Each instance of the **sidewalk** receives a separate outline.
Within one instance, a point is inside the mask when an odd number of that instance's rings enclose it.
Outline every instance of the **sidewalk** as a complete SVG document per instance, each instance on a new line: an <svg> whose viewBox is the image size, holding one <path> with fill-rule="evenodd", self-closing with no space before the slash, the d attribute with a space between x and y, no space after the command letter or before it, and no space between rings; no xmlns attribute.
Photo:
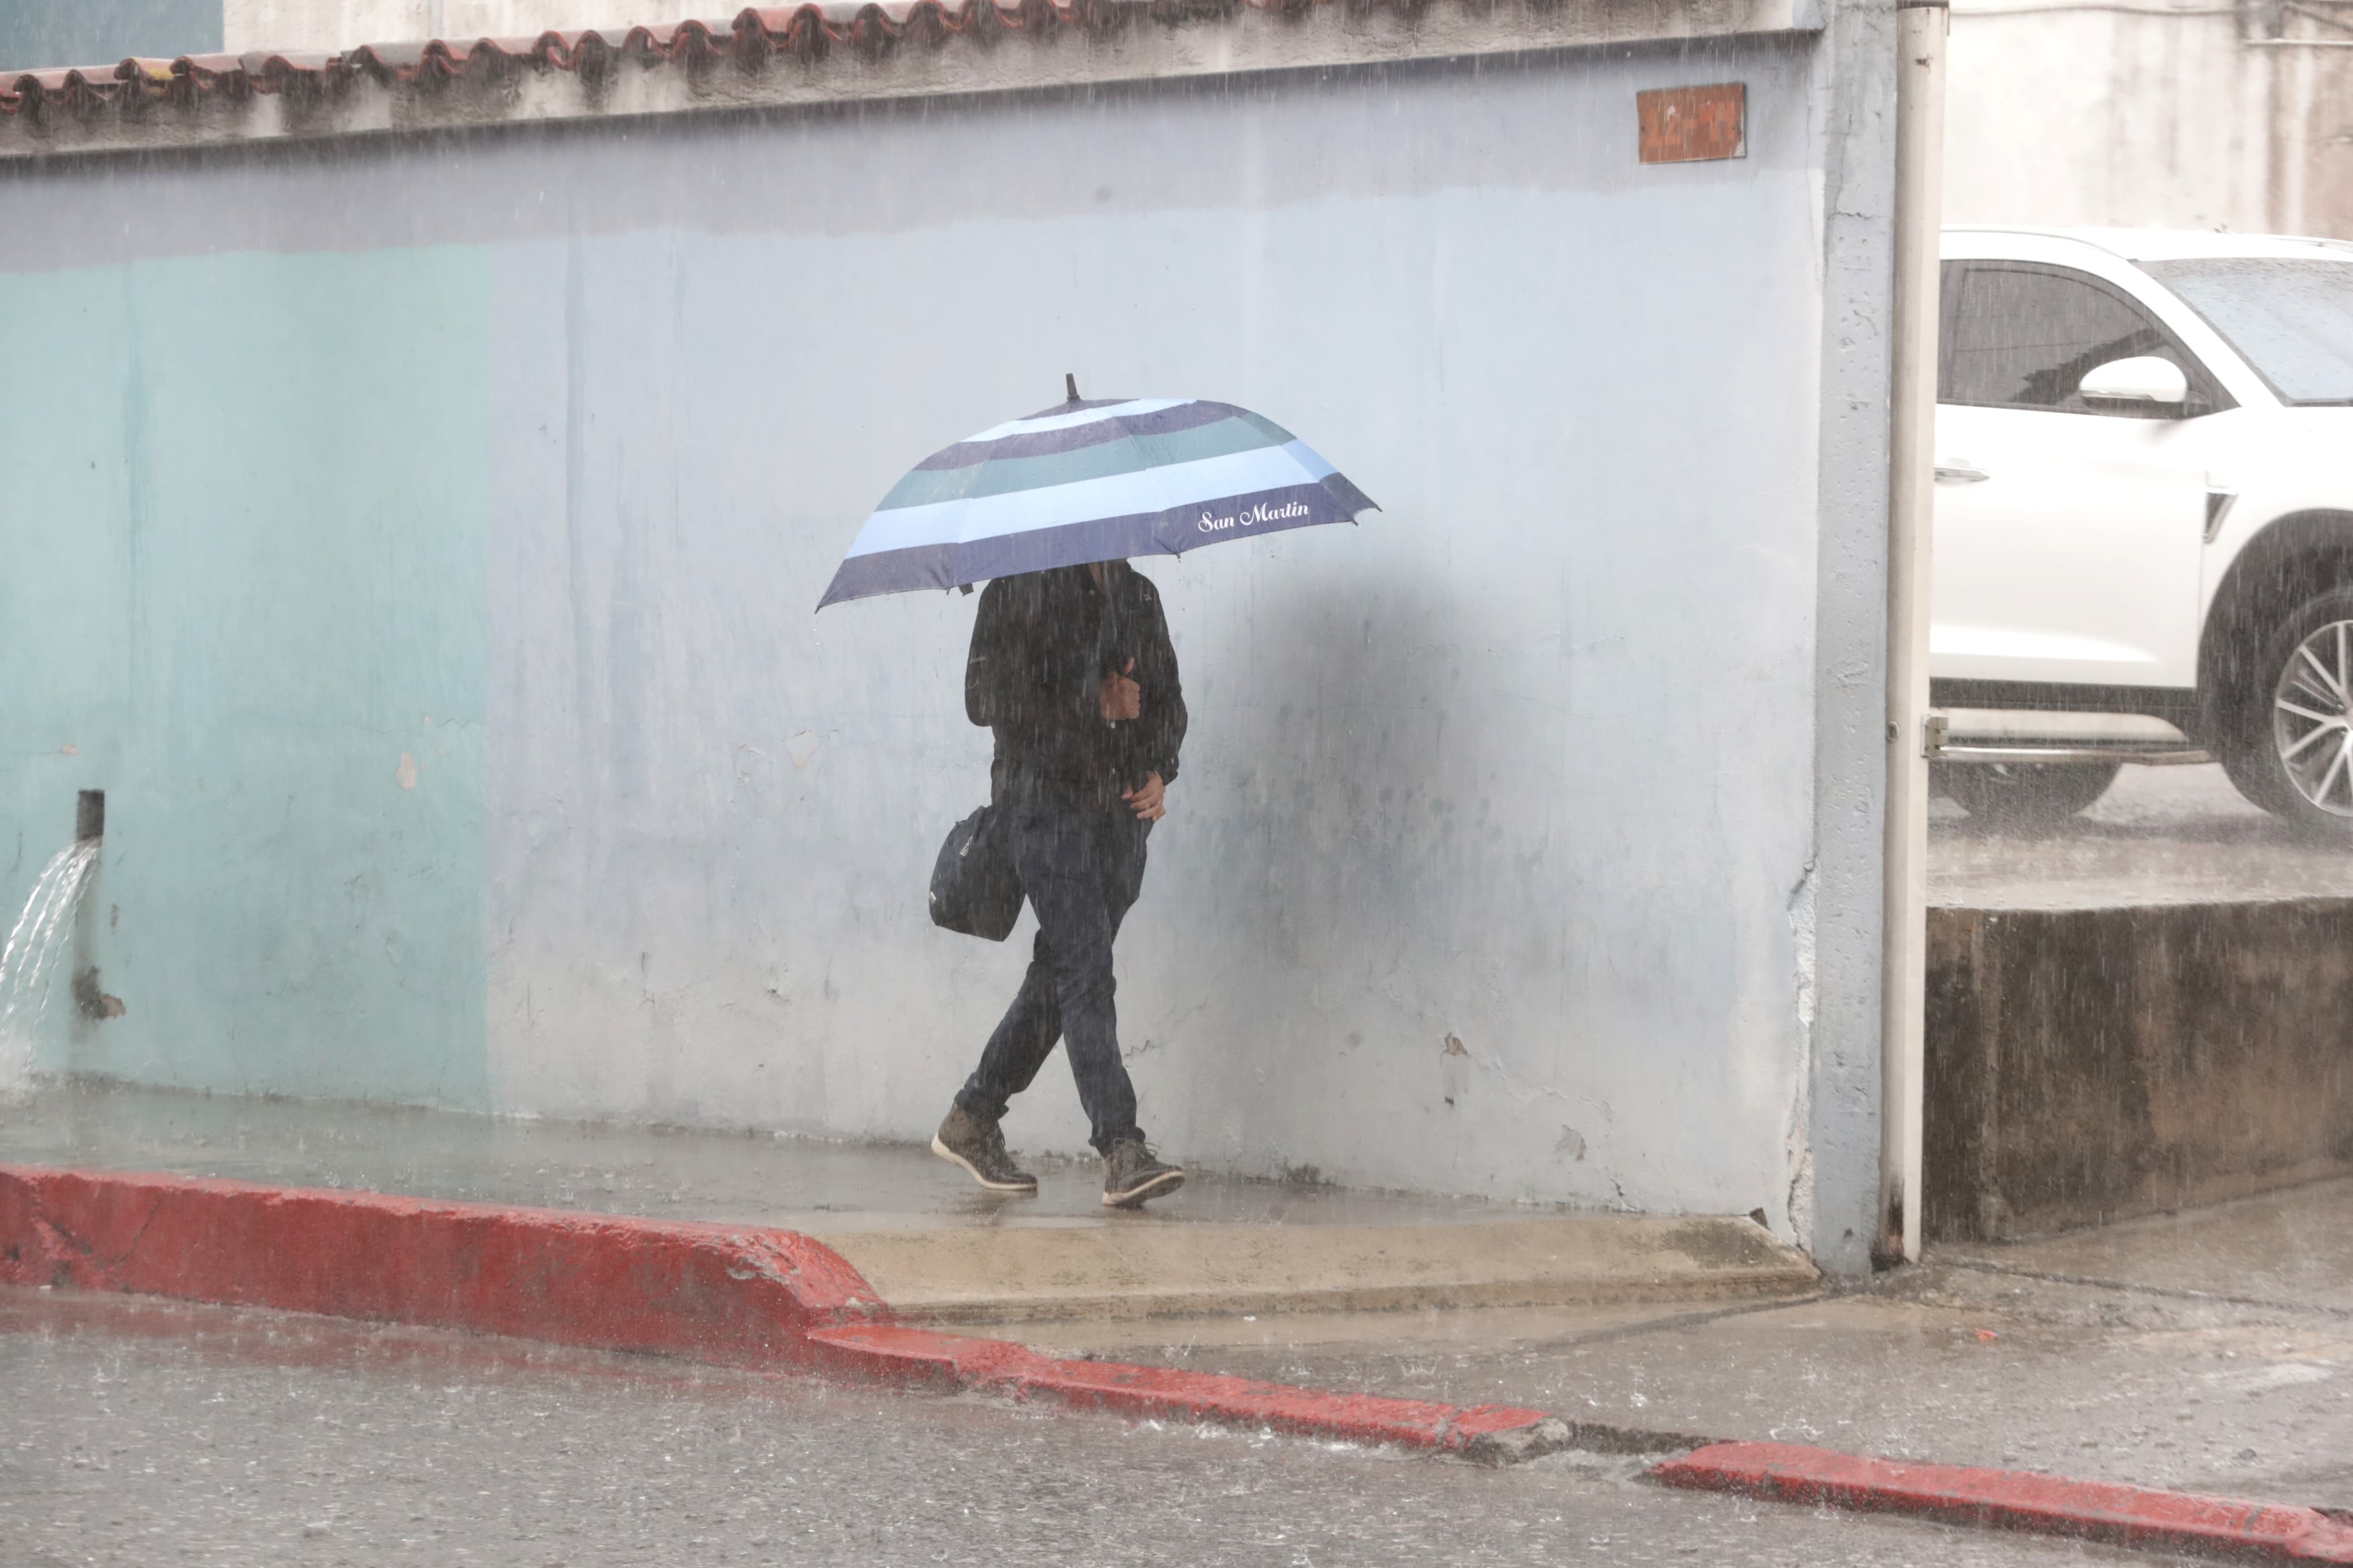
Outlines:
<svg viewBox="0 0 2353 1568"><path fill-rule="evenodd" d="M1788 1298L1818 1289L1812 1265L1744 1218L1609 1215L1195 1175L1179 1195L1140 1211L1104 1210L1096 1166L1041 1163L1039 1197L1014 1200L979 1193L959 1171L919 1148L749 1134L512 1120L362 1104L207 1096L125 1088L55 1087L0 1115L0 1163L131 1171L781 1228L810 1237L839 1252L875 1285L901 1321L968 1322L1223 1314Z"/></svg>

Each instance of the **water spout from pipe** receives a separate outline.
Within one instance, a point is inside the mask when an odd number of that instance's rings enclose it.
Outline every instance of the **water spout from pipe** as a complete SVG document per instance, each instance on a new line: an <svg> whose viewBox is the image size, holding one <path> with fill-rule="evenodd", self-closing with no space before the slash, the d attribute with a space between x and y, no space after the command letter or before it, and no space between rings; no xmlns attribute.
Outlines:
<svg viewBox="0 0 2353 1568"><path fill-rule="evenodd" d="M34 1034L46 1012L56 969L69 942L75 911L98 859L103 829L103 793L87 790L78 803L76 840L51 858L39 876L0 953L0 1102L23 1097L30 1087Z"/></svg>

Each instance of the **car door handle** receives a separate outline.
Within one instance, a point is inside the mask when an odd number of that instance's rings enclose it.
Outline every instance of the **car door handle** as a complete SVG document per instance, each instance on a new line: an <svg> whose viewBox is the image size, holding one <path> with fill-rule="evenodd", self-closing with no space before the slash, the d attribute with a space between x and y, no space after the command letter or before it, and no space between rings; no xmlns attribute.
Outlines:
<svg viewBox="0 0 2353 1568"><path fill-rule="evenodd" d="M1948 463L1938 463L1934 469L1936 480L1967 483L1983 482L1991 477L1985 471L1962 459L1956 459Z"/></svg>

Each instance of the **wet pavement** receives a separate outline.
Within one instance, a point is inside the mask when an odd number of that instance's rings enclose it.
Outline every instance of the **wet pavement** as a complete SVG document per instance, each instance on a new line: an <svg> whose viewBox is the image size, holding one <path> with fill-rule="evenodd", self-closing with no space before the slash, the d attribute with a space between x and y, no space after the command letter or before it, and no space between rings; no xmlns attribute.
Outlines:
<svg viewBox="0 0 2353 1568"><path fill-rule="evenodd" d="M1664 1490L1637 1479L1640 1460L1563 1454L1509 1470L1232 1430L1134 1423L976 1397L892 1393L457 1335L121 1299L0 1290L0 1542L13 1568L482 1563L542 1568L665 1564L1010 1563L1271 1564L1545 1563L1869 1564L1878 1568L2148 1563L2151 1557L2101 1547Z"/></svg>
<svg viewBox="0 0 2353 1568"><path fill-rule="evenodd" d="M1652 1430L1815 1443L1856 1452L2016 1468L2353 1509L2353 1181L2337 1181L2038 1242L1936 1248L1926 1265L1799 1300L1268 1313L1001 1324L981 1329L1050 1350L1467 1405L1494 1401ZM686 1218L725 1218L837 1230L846 1222L950 1229L970 1243L1006 1220L1002 1205L974 1202L957 1173L918 1150L718 1133L522 1122L419 1110L56 1086L0 1115L0 1160L117 1166ZM374 1376L361 1350L413 1341L282 1318L264 1332L159 1305L161 1329L132 1334L89 1303L29 1306L13 1297L19 1372L26 1333L44 1347L26 1376L90 1379L115 1409L111 1366L163 1400L210 1398L291 1345L343 1345L341 1378ZM1167 1228L1238 1219L1302 1236L1317 1227L1526 1217L1527 1208L1206 1179L1159 1211ZM1047 1435L1033 1415L947 1403L920 1416L928 1443L1040 1445L1037 1464L1071 1466L1058 1498L1082 1495L1085 1440ZM427 1374L421 1349L400 1351L417 1408L396 1418L454 1432L474 1373ZM1050 1168L1034 1226L1119 1226L1096 1205L1091 1169ZM1562 1529L1608 1534L1609 1511L1666 1506L1570 1466L1546 1485L1604 1489L1564 1508ZM1371 1485L1356 1468L1310 1484L1285 1466L1388 1466L1390 1456L1307 1458L1313 1445L1253 1462L1274 1468L1247 1486L1273 1492ZM482 1365L606 1385L615 1375L533 1347L481 1344ZM1464 1479L1419 1480L1431 1520L1476 1517ZM895 1396L801 1392L792 1412L864 1410L874 1423ZM725 1374L621 1363L665 1389L735 1389ZM65 1422L62 1405L29 1416L9 1374L11 1421ZM1198 1436L1167 1453L1259 1454ZM1397 1521L1395 1550L1438 1539ZM240 1453L268 1452L268 1434L235 1434ZM920 1532L929 1516L909 1502L894 1516ZM169 1343L185 1328L204 1341L183 1355ZM1341 1531L1349 1510L1334 1509L1318 1528ZM726 1511L712 1493L681 1508Z"/></svg>
<svg viewBox="0 0 2353 1568"><path fill-rule="evenodd" d="M1933 801L1930 810L1929 889L1932 903L1989 909L2108 907L2135 904L2353 896L2353 839L2341 847L2314 842L2238 795L2217 763L2192 767L2125 767L2104 797L2082 814L2043 833L1995 832L1947 800Z"/></svg>
<svg viewBox="0 0 2353 1568"><path fill-rule="evenodd" d="M2062 1283L2112 1285L2146 1294L2221 1305L2309 1310L2343 1320L2353 1334L2353 1179L2322 1182L2176 1214L2130 1220L2084 1231L2002 1244L1953 1244L1939 1248L1936 1256L1950 1265Z"/></svg>
<svg viewBox="0 0 2353 1568"><path fill-rule="evenodd" d="M1386 1323L1346 1318L1043 1325L1020 1336L1039 1348L1466 1404L1504 1401L1616 1424L1718 1436L1798 1442L1897 1458L2000 1467L2353 1510L2353 1180L2339 1180L2189 1213L2024 1244L1934 1249L1926 1265L1881 1276L1863 1289L1800 1303L1684 1311L1643 1308L1559 1313L1394 1314Z"/></svg>
<svg viewBox="0 0 2353 1568"><path fill-rule="evenodd" d="M1094 1163L1040 1162L1037 1200L981 1194L960 1169L915 1146L514 1119L350 1103L209 1096L121 1086L52 1085L19 1107L0 1107L0 1162L182 1174L669 1218L762 1224L809 1234L839 1252L908 1317L1033 1318L1232 1310L1758 1298L1810 1291L1818 1278L1810 1261L1743 1217L1615 1215L1197 1175L1177 1196L1141 1210L1106 1211Z"/></svg>
<svg viewBox="0 0 2353 1568"><path fill-rule="evenodd" d="M1660 1492L1622 1460L1571 1455L1504 1474L1384 1452L1044 1412L987 1398L894 1393L452 1335L164 1303L0 1292L0 1509L26 1563L544 1563L1038 1561L2019 1563L2115 1560L2103 1550ZM1267 1313L1000 1324L983 1330L1050 1350L1459 1404L1504 1403L1655 1431L1797 1442L2353 1509L2353 1180L2007 1247L1952 1247L1856 1289L1778 1301ZM517 1121L409 1110L57 1086L0 1114L0 1161L101 1165L685 1218L950 1230L972 1244L1007 1217L923 1151L734 1134ZM1526 1218L1529 1208L1205 1179L1159 1212L1178 1231L1208 1220L1312 1229ZM1052 1167L1030 1226L1107 1226L1090 1168Z"/></svg>
<svg viewBox="0 0 2353 1568"><path fill-rule="evenodd" d="M0 1105L0 1162L107 1168L665 1218L764 1225L810 1232L984 1226L1091 1226L1210 1223L1384 1225L1517 1220L1557 1211L1544 1207L1194 1174L1176 1201L1117 1215L1103 1207L1101 1166L1092 1160L1031 1159L1041 1183L1038 1197L1013 1203L978 1192L961 1171L920 1148L769 1133L502 1118L396 1106L194 1093L100 1084L47 1086L23 1105Z"/></svg>

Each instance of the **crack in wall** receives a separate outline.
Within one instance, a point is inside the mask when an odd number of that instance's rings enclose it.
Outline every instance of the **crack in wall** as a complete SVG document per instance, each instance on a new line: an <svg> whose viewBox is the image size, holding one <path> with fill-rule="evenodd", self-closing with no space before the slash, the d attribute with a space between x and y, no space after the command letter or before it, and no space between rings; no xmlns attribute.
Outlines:
<svg viewBox="0 0 2353 1568"><path fill-rule="evenodd" d="M1785 912L1791 931L1797 1058L1783 1137L1788 1182L1782 1195L1785 1222L1791 1236L1801 1247L1810 1244L1813 1226L1814 1165L1810 1135L1816 1016L1816 862L1810 858L1786 900Z"/></svg>

